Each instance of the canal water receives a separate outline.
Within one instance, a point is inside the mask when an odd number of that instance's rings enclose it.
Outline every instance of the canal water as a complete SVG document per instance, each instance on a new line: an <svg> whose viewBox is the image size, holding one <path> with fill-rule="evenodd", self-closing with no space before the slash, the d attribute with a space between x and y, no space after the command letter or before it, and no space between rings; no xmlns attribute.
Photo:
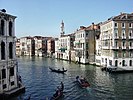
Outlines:
<svg viewBox="0 0 133 100"><path fill-rule="evenodd" d="M64 96L60 99L63 100L133 100L133 73L113 74L106 72L102 72L99 67L88 65L76 64L71 62L60 60L48 58L36 57L35 58L29 57L20 57L19 59L18 57L19 68L18 66L19 72L22 78L22 82L23 82L26 88L26 92L22 94L17 97L14 97L10 100L25 100L30 96L31 100L50 100L47 98L50 98L55 92L55 91L60 84L61 80L63 82L65 87L64 92ZM79 86L75 81L75 77L78 76L76 75L86 77L90 84L90 88L84 89ZM61 74L49 71L49 67L57 68L61 68L63 67L68 70L65 74Z"/></svg>

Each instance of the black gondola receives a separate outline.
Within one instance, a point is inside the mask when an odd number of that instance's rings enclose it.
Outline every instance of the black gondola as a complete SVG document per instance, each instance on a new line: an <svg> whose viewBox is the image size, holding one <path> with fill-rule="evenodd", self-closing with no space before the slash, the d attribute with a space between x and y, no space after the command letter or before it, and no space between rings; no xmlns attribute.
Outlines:
<svg viewBox="0 0 133 100"><path fill-rule="evenodd" d="M63 73L67 71L67 70L54 69L54 68L49 67L49 68L52 72Z"/></svg>

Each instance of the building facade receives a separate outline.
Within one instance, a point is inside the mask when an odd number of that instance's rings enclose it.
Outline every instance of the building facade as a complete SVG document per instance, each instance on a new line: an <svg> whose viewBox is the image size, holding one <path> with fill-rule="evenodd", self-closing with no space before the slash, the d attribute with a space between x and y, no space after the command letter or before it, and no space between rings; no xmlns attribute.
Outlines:
<svg viewBox="0 0 133 100"><path fill-rule="evenodd" d="M35 54L35 42L33 38L29 36L25 37L21 37L20 40L20 55L23 56L34 56Z"/></svg>
<svg viewBox="0 0 133 100"><path fill-rule="evenodd" d="M110 18L106 21L104 22L100 25L101 31L101 60L101 64L107 66L119 67L125 69L133 69L133 13L129 14L125 13L121 13L120 15Z"/></svg>
<svg viewBox="0 0 133 100"><path fill-rule="evenodd" d="M18 71L18 67L17 63L16 54L15 55L16 50L15 33L15 20L16 16L14 16L10 15L5 12L0 12L0 45L1 43L0 52L0 94L5 94L10 91L17 89L19 89L21 85L21 84L18 77L19 77Z"/></svg>
<svg viewBox="0 0 133 100"><path fill-rule="evenodd" d="M55 52L55 39L53 38L49 39L47 41L47 56L52 57Z"/></svg>

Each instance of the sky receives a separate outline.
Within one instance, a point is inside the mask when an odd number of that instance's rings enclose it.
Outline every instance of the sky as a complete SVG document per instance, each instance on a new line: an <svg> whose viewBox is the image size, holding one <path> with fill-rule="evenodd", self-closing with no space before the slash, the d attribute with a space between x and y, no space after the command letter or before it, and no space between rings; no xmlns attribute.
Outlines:
<svg viewBox="0 0 133 100"><path fill-rule="evenodd" d="M15 33L18 38L26 36L37 36L35 35L42 36L46 36L59 37L60 33L60 28L62 20L64 21L65 29L65 34L69 34L74 32L76 30L81 26L88 26L92 24L93 22L97 24L98 23L106 21L110 17L119 15L121 12L128 13L133 13L133 0L0 0L0 9L6 9L7 13L18 17L16 18L15 23Z"/></svg>

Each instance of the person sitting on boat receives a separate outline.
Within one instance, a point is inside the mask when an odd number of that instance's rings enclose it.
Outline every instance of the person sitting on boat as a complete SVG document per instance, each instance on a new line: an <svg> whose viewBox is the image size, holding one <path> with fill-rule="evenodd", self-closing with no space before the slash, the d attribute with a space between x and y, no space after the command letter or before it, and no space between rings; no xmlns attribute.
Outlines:
<svg viewBox="0 0 133 100"><path fill-rule="evenodd" d="M65 70L63 66L62 70L64 71Z"/></svg>
<svg viewBox="0 0 133 100"><path fill-rule="evenodd" d="M76 78L77 82L78 80L81 84L81 81L78 75Z"/></svg>
<svg viewBox="0 0 133 100"><path fill-rule="evenodd" d="M60 89L58 85L56 92L53 96L54 97L58 97L56 96L60 95Z"/></svg>

